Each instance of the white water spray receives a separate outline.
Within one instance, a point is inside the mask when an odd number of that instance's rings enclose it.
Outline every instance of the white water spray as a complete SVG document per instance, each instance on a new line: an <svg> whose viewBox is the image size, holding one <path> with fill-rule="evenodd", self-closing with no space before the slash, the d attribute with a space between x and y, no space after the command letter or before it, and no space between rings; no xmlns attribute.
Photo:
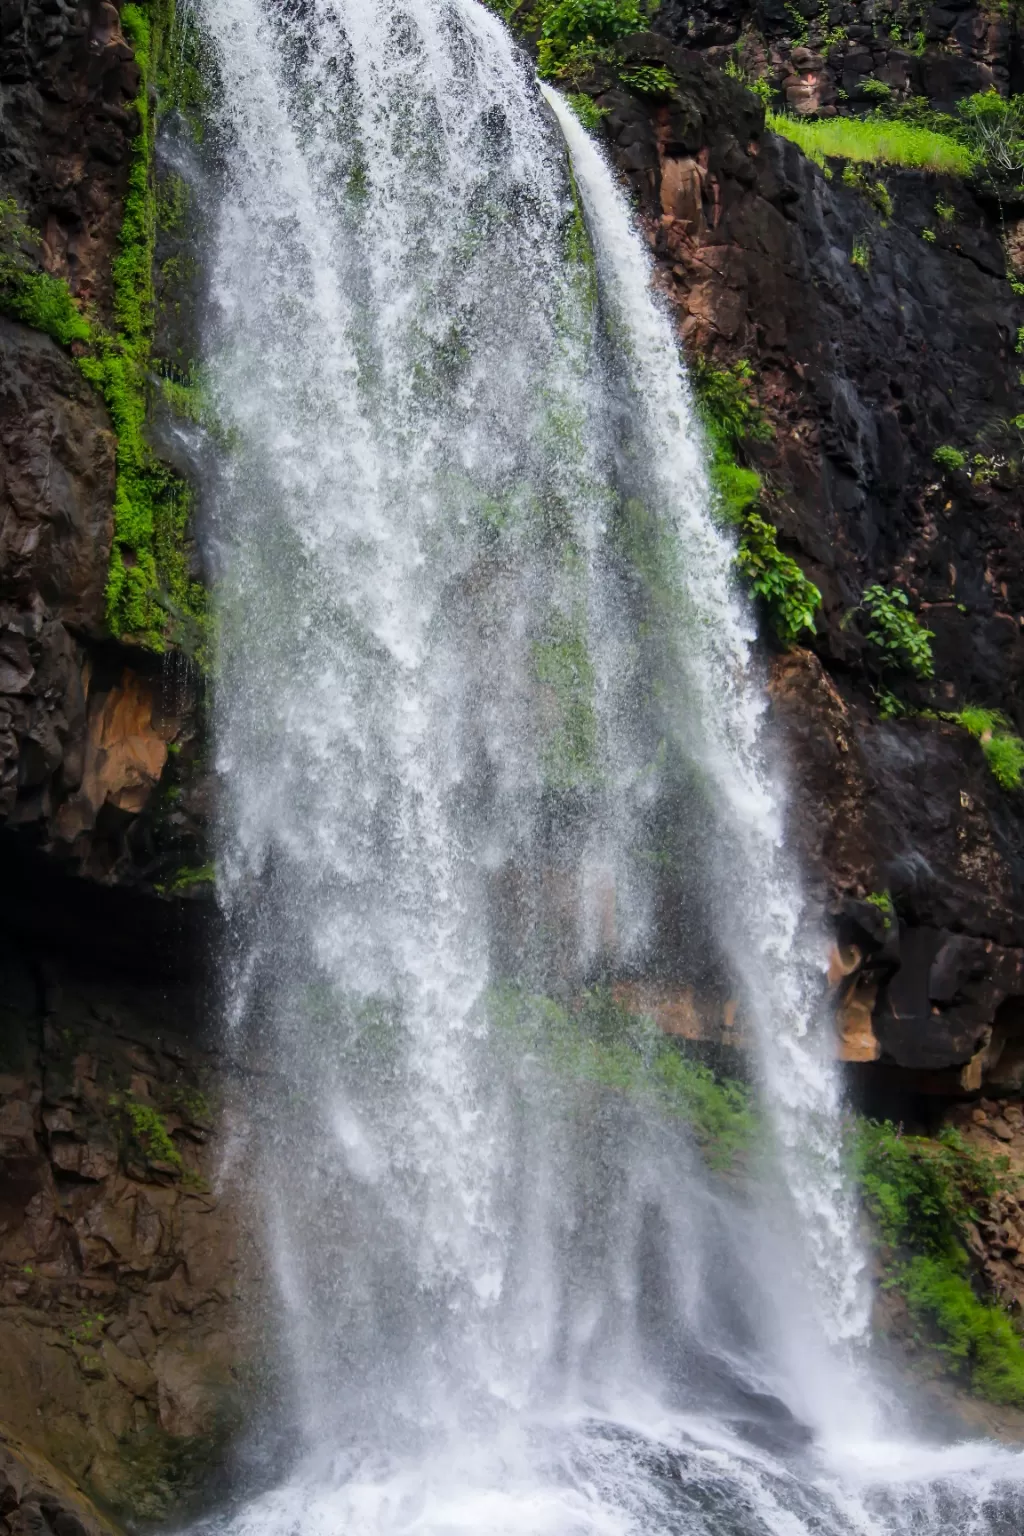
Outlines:
<svg viewBox="0 0 1024 1536"><path fill-rule="evenodd" d="M230 926L229 1019L254 1064L255 1177L280 1300L274 1330L292 1390L280 1413L302 1447L290 1481L233 1517L240 1531L607 1533L911 1532L931 1500L979 1520L984 1479L1003 1490L1005 1464L985 1452L952 1480L875 1465L867 1397L834 1344L863 1326L858 1254L839 1169L838 1094L822 1004L820 943L803 932L799 894L780 847L780 797L760 758L761 695L749 662L750 619L732 581L730 543L714 526L690 399L667 318L651 296L649 264L607 166L556 96L547 96L569 147L594 255L591 263L559 132L504 27L473 0L201 0L221 73L215 133L224 176L217 207L208 370L232 449L214 497L211 530L222 574L217 760L225 787L220 868ZM629 1091L654 1047L609 1001L607 982L650 975L741 993L783 1174L739 1190L707 1169L684 1124Z"/></svg>

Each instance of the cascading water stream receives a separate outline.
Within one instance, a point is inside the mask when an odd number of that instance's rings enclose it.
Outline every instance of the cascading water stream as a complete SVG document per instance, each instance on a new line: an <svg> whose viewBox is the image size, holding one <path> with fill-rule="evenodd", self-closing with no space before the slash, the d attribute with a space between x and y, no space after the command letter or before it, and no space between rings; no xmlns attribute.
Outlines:
<svg viewBox="0 0 1024 1536"><path fill-rule="evenodd" d="M733 586L729 541L715 529L687 385L626 206L597 150L554 95L544 101L505 29L473 0L201 0L200 16L218 59L218 186L207 366L229 447L212 496L209 536L219 567L218 765L224 788L219 878L230 925L228 1011L235 1044L259 1069L243 1112L278 1300L272 1326L288 1385L278 1415L296 1439L290 1480L229 1517L237 1531L617 1533L1010 1532L1020 1511L1018 1459L982 1446L945 1465L917 1447L880 1450L871 1393L851 1347L864 1325L860 1261L839 1161L839 1099L822 1004L821 954L780 843L780 797L763 764L749 617ZM708 1170L685 1126L635 1089L662 1049L632 1027L609 986L651 977L737 998L754 1037L770 1151L741 1185Z"/></svg>

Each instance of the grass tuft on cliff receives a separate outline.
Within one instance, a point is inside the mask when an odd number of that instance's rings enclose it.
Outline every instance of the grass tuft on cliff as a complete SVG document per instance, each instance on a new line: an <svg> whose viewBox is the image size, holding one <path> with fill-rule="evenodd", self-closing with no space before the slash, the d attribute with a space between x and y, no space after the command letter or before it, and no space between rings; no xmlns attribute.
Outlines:
<svg viewBox="0 0 1024 1536"><path fill-rule="evenodd" d="M795 142L807 157L823 168L830 157L878 165L888 165L927 170L942 174L967 175L976 167L977 155L971 148L950 136L922 126L881 117L808 119L770 111L766 113L766 128Z"/></svg>
<svg viewBox="0 0 1024 1536"><path fill-rule="evenodd" d="M966 1241L969 1226L996 1193L1009 1165L1006 1157L990 1158L973 1150L955 1130L947 1128L936 1139L905 1135L889 1122L861 1121L858 1125L855 1152L859 1185L872 1220L885 1271L884 1285L902 1293L914 1322L932 1337L952 1373L966 1376L975 1394L996 1403L1024 1406L1024 1344L1004 1309L975 1293Z"/></svg>

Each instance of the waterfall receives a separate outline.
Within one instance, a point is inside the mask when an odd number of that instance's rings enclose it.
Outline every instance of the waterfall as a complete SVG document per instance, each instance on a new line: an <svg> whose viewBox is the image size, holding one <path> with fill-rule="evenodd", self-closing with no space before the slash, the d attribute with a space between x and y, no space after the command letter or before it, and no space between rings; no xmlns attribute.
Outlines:
<svg viewBox="0 0 1024 1536"><path fill-rule="evenodd" d="M272 1282L263 1323L285 1381L275 1410L292 1455L271 1488L216 1523L243 1532L769 1533L1010 1530L1018 1460L982 1446L951 1467L884 1432L857 1346L865 1325L861 1261L840 1162L838 1082L830 1056L821 949L781 843L781 793L762 754L762 691L727 538L714 524L691 396L628 209L598 151L555 94L544 92L499 20L472 0L199 0L219 69L206 366L223 445L205 531L218 576L216 723L227 1028L252 1068L240 1113ZM671 1098L708 1080L622 1003L623 988L648 978L736 1003L753 1036L761 1120L742 1177L721 1172Z"/></svg>

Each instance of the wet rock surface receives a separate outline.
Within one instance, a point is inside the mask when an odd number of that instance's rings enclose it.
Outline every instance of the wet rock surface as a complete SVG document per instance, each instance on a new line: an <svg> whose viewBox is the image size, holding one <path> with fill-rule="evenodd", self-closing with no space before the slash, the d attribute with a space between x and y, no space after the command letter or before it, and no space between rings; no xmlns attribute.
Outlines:
<svg viewBox="0 0 1024 1536"><path fill-rule="evenodd" d="M120 1518L153 1520L188 1507L190 1499L223 1483L225 1443L251 1405L257 1344L248 1325L255 1264L244 1266L251 1287L243 1304L238 1183L223 1168L223 1100L233 1068L202 1044L204 1009L194 994L123 985L28 962L8 949L0 959L0 1394L4 1423ZM55 1536L77 1536L56 1525Z"/></svg>

